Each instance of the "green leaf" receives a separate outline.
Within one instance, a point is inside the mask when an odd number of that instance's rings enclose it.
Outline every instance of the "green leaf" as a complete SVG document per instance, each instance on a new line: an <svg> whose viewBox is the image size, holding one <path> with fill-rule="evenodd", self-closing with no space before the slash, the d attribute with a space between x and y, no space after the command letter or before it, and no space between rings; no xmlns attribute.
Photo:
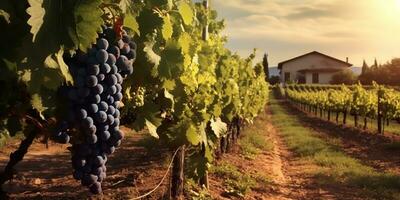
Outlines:
<svg viewBox="0 0 400 200"><path fill-rule="evenodd" d="M210 121L211 123L210 125L213 132L216 136L218 138L220 138L221 135L225 135L225 134L227 131L227 124L223 122L222 121L220 118L216 118L218 119L213 119Z"/></svg>
<svg viewBox="0 0 400 200"><path fill-rule="evenodd" d="M185 24L188 25L192 24L194 15L192 9L188 3L184 1L183 0L180 4L178 9L181 16Z"/></svg>
<svg viewBox="0 0 400 200"><path fill-rule="evenodd" d="M163 17L163 23L164 21L162 28L162 34L165 41L166 39L166 41L170 39L171 38L173 33L173 29L171 21L169 15L167 15Z"/></svg>
<svg viewBox="0 0 400 200"><path fill-rule="evenodd" d="M150 135L156 138L159 138L159 136L157 132L157 127L151 122L146 119L145 118L146 127L148 128Z"/></svg>
<svg viewBox="0 0 400 200"><path fill-rule="evenodd" d="M196 127L191 124L187 127L186 133L186 137L189 143L195 146L199 145L201 141L201 137L200 136L197 132L197 131Z"/></svg>
<svg viewBox="0 0 400 200"><path fill-rule="evenodd" d="M146 58L147 56L148 61L154 64L154 66L158 66L160 62L161 58L160 56L155 53L153 49L154 43L155 42L144 42L145 46L143 50L146 54Z"/></svg>
<svg viewBox="0 0 400 200"><path fill-rule="evenodd" d="M9 25L10 21L10 17L9 13L8 13L2 9L0 9L0 17L2 17Z"/></svg>
<svg viewBox="0 0 400 200"><path fill-rule="evenodd" d="M101 30L101 25L104 23L102 19L102 11L99 6L100 6L103 0L78 0L77 4L76 4L74 12L75 26L75 32L77 41L75 41L75 45L79 44L79 49L85 52L91 45L95 43L98 36L98 34Z"/></svg>
<svg viewBox="0 0 400 200"><path fill-rule="evenodd" d="M127 13L125 16L124 21L124 26L132 30L138 35L140 36L139 25L136 19L131 13Z"/></svg>
<svg viewBox="0 0 400 200"><path fill-rule="evenodd" d="M47 109L47 108L43 106L42 99L40 95L39 94L36 94L32 95L31 103L33 108L36 109L39 113L41 118L44 119L44 117L42 113Z"/></svg>
<svg viewBox="0 0 400 200"><path fill-rule="evenodd" d="M31 26L31 30L30 31L33 35L33 40L31 41L35 42L36 37L43 24L46 11L42 6L43 2L43 0L28 0L30 6L27 10L27 13L31 16L28 21L27 23Z"/></svg>
<svg viewBox="0 0 400 200"><path fill-rule="evenodd" d="M56 57L56 61L57 59L58 66L64 78L67 83L73 84L74 81L73 80L72 76L69 71L67 64L65 63L63 58L64 50L62 49L55 55Z"/></svg>

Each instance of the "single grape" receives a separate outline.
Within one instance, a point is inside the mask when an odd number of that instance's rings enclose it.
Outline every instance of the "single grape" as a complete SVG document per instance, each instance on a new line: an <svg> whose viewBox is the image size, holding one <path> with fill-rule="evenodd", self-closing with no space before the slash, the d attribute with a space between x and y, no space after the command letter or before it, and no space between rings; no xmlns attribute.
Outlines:
<svg viewBox="0 0 400 200"><path fill-rule="evenodd" d="M103 38L101 38L97 40L97 48L100 49L104 50L108 49L109 44L107 40Z"/></svg>
<svg viewBox="0 0 400 200"><path fill-rule="evenodd" d="M106 50L102 49L100 49L96 54L96 58L98 62L102 64L106 63L106 62L108 58L108 54Z"/></svg>
<svg viewBox="0 0 400 200"><path fill-rule="evenodd" d="M96 76L92 75L88 77L87 80L87 86L89 87L93 87L97 85L98 84L98 80Z"/></svg>

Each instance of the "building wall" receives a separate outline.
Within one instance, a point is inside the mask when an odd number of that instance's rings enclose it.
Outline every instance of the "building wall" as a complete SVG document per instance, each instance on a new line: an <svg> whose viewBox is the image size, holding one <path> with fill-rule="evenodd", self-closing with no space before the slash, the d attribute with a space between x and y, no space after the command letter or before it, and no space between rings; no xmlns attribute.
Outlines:
<svg viewBox="0 0 400 200"><path fill-rule="evenodd" d="M319 73L319 84L330 84L331 81L333 76L337 73L339 72L333 73L333 72L331 73ZM312 73L307 73L305 74L306 80L306 84L312 84Z"/></svg>
<svg viewBox="0 0 400 200"><path fill-rule="evenodd" d="M340 69L347 69L348 67L346 64L333 60L321 55L317 54L311 54L306 56L289 62L282 65L281 74L281 81L286 82L284 75L286 72L290 73L290 77L292 81L297 81L296 77L301 73L298 73L299 70L308 69L319 69L323 68ZM331 77L336 73L320 73L320 83L325 84L329 84ZM306 83L312 83L312 73L306 75Z"/></svg>

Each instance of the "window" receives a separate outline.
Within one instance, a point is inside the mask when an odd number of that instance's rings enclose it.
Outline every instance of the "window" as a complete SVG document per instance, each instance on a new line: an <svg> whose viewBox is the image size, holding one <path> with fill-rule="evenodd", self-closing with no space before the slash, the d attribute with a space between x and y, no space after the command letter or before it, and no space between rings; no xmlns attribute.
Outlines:
<svg viewBox="0 0 400 200"><path fill-rule="evenodd" d="M319 74L317 73L313 73L312 76L312 83L316 84L319 83Z"/></svg>
<svg viewBox="0 0 400 200"><path fill-rule="evenodd" d="M285 82L289 82L290 80L290 72L285 72L284 74L284 78Z"/></svg>

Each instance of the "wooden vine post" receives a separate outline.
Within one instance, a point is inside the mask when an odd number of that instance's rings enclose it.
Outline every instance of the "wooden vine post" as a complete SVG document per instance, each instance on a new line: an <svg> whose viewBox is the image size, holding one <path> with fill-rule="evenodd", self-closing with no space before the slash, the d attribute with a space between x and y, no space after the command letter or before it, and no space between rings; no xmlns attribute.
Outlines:
<svg viewBox="0 0 400 200"><path fill-rule="evenodd" d="M170 195L170 199L179 200L183 199L184 185L184 171L185 151L185 145L182 145L178 150L173 160L173 165L171 178Z"/></svg>

